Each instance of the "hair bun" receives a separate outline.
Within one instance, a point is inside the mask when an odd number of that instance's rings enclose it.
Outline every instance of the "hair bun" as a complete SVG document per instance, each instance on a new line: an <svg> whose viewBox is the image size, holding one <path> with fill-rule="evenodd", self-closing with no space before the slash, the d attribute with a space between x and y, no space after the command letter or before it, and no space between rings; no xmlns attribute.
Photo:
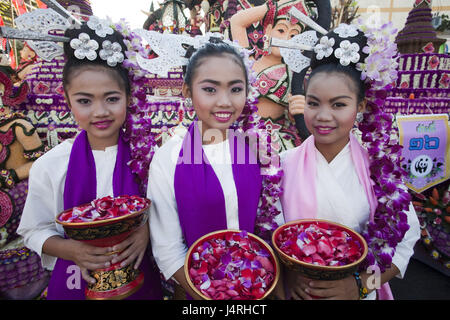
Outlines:
<svg viewBox="0 0 450 320"><path fill-rule="evenodd" d="M93 62L105 64L114 67L123 61L125 56L126 47L124 43L122 34L111 28L106 20L101 20L94 16L91 16L89 21L84 23L78 28L70 28L66 30L64 35L72 40L68 42L64 43L64 53L67 60L75 59L78 60L82 60L86 59Z"/></svg>
<svg viewBox="0 0 450 320"><path fill-rule="evenodd" d="M368 55L363 51L367 44L367 38L363 32L352 25L341 24L336 28L320 38L314 48L314 52L310 64L312 69L325 64L339 64L343 66L350 66L355 67L358 63L362 63Z"/></svg>

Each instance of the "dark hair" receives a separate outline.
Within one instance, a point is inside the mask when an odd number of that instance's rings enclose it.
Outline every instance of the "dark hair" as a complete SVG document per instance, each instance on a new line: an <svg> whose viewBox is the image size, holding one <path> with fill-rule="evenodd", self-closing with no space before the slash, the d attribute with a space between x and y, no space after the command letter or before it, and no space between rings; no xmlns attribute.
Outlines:
<svg viewBox="0 0 450 320"><path fill-rule="evenodd" d="M187 49L187 57L191 56L188 64L184 70L184 81L190 88L192 84L192 80L195 75L195 71L200 64L203 59L210 57L221 57L227 55L231 55L235 61L242 69L244 73L246 81L246 89L248 93L249 87L249 83L247 70L243 59L241 55L231 46L221 41L217 41L213 43L211 42L206 44L196 51L194 52L192 47Z"/></svg>
<svg viewBox="0 0 450 320"><path fill-rule="evenodd" d="M361 72L356 69L356 63L349 62L351 63L346 66L342 65L334 53L336 49L340 47L341 42L348 40L349 42L358 44L360 57L359 62L363 62L367 56L362 50L367 44L367 39L362 31L358 30L358 34L353 37L342 38L337 34L335 32L331 31L325 35L329 39L333 38L335 42L333 46L333 52L330 56L317 59L315 54L313 54L310 64L312 70L308 79L308 83L316 74L323 73L328 73L326 74L336 73L343 74L349 77L353 82L357 91L357 99L358 103L364 100L365 97L366 85L361 79Z"/></svg>
<svg viewBox="0 0 450 320"><path fill-rule="evenodd" d="M118 82L121 88L123 88L128 96L129 96L131 92L130 83L127 70L120 64L118 64L114 67L109 66L106 61L100 58L99 52L102 48L103 41L108 40L112 42L112 43L117 42L121 45L123 54L125 55L126 47L123 41L123 36L118 32L114 30L114 33L105 37L100 37L84 23L79 29L71 28L67 29L64 35L65 36L71 39L77 38L81 33L85 33L89 35L90 39L94 40L98 43L99 47L96 51L98 56L95 60L81 59L76 58L74 54L75 50L70 46L70 42L64 43L64 53L66 60L63 71L63 85L65 89L70 83L70 78L74 71L79 70L85 67L103 67L110 72L118 77Z"/></svg>

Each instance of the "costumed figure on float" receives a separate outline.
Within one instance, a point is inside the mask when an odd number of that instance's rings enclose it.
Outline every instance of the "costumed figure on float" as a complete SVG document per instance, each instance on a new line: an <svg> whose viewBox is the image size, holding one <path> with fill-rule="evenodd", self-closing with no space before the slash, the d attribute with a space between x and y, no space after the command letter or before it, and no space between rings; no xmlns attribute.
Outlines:
<svg viewBox="0 0 450 320"><path fill-rule="evenodd" d="M309 63L309 59L298 51L292 55L292 51L281 51L279 45L275 46L271 45L272 40L291 41L297 42L310 47L316 42L317 38L314 31L306 31L306 24L289 13L293 7L306 16L311 16L311 11L304 1L269 1L265 4L238 12L230 20L231 33L234 40L244 47L249 48L250 44L245 28L260 20L264 29L264 51L261 58L257 59L253 67L258 79L256 85L259 93L258 102L258 113L262 118L266 127L271 132L273 148L278 151L286 150L299 145L302 139L299 135L295 126L294 118L289 115L288 108L290 102L291 86L294 74L304 69ZM329 24L330 16L327 5L322 3L319 12Z"/></svg>

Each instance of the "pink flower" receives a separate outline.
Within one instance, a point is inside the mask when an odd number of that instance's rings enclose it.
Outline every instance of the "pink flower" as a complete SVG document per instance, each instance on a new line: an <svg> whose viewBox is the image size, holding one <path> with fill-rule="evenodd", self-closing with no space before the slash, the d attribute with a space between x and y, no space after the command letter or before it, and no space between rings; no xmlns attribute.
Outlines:
<svg viewBox="0 0 450 320"><path fill-rule="evenodd" d="M441 78L439 82L444 88L448 88L450 83L450 77L448 73L445 73Z"/></svg>
<svg viewBox="0 0 450 320"><path fill-rule="evenodd" d="M433 53L435 50L433 45L432 42L430 42L426 44L422 49L425 53Z"/></svg>
<svg viewBox="0 0 450 320"><path fill-rule="evenodd" d="M440 62L438 57L434 55L429 59L428 64L431 69L435 69L439 66Z"/></svg>
<svg viewBox="0 0 450 320"><path fill-rule="evenodd" d="M251 300L261 298L273 283L275 270L268 251L258 242L249 237L247 233L244 231L239 233L235 232L228 232L222 233L210 238L199 244L193 249L192 258L190 261L189 270L190 279L197 289L201 291L205 296L215 300L233 300L242 299Z"/></svg>
<svg viewBox="0 0 450 320"><path fill-rule="evenodd" d="M276 245L285 253L289 256L307 263L328 266L349 264L357 260L361 257L361 244L350 236L346 231L336 226L321 222L309 222L290 225L280 231L276 240Z"/></svg>

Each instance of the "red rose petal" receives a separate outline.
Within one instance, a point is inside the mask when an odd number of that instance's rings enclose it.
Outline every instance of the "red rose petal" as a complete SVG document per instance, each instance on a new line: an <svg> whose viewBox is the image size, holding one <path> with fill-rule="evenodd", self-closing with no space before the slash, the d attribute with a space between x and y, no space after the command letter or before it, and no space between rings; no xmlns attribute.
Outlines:
<svg viewBox="0 0 450 320"><path fill-rule="evenodd" d="M357 260L361 255L359 243L355 240L351 238L347 232L335 226L320 222L315 223L295 225L291 225L282 230L277 236L276 243L279 248L288 255L301 261L319 265L341 265L351 263Z"/></svg>

